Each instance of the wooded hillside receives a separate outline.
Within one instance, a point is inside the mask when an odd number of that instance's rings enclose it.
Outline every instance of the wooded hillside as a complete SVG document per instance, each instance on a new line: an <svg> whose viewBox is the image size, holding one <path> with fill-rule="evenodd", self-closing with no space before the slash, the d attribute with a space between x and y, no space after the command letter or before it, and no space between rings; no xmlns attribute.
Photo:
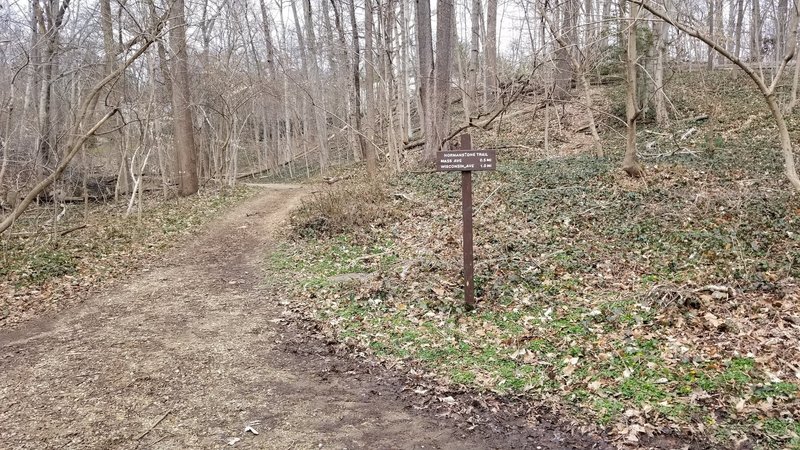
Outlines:
<svg viewBox="0 0 800 450"><path fill-rule="evenodd" d="M684 70L737 70L748 74L750 85L761 93L775 121L786 175L796 189L800 189L786 119L797 101L798 67L794 58L797 36L797 6L790 1L622 2L596 0L560 2L498 1L366 1L249 2L240 0L127 4L102 0L98 2L64 1L11 2L0 9L4 26L0 30L0 146L0 195L6 216L0 228L5 230L32 201L66 201L132 197L135 191L161 190L164 196L193 194L199 186L233 184L243 175L270 171L291 177L329 171L330 167L364 160L371 177L379 167L398 173L426 164L460 132L475 127L487 128L502 120L524 93L531 110L557 115L569 104L583 109L582 130L592 134L591 152L599 156L616 151L603 147L600 135L609 114L626 124L628 138L622 167L633 177L643 173L637 159L637 123L655 120L660 127L680 118L670 95L670 78ZM625 79L628 87L624 107L600 108L592 93L593 86Z"/></svg>

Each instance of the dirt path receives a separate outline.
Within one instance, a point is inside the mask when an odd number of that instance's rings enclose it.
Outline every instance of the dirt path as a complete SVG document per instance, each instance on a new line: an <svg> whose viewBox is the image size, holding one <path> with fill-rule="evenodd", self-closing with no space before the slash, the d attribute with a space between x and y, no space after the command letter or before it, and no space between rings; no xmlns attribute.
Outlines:
<svg viewBox="0 0 800 450"><path fill-rule="evenodd" d="M309 350L280 323L279 298L270 297L260 285L262 261L274 231L305 193L305 189L273 186L211 226L180 250L121 285L52 320L0 335L0 448L145 448L168 449L205 448L272 448L276 449L349 448L509 448L510 444L458 429L450 422L415 412L400 398L363 373L348 371L339 356ZM260 434L245 432L247 425ZM560 448L551 444L539 448Z"/></svg>

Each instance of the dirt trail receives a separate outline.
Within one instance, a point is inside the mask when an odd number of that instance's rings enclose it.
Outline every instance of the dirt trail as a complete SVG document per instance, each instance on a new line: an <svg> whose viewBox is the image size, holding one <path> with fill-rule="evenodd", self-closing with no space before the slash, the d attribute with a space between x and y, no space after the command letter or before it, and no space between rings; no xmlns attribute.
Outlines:
<svg viewBox="0 0 800 450"><path fill-rule="evenodd" d="M315 448L509 448L502 440L466 432L446 421L414 412L398 395L389 395L367 374L344 370L338 356L306 351L279 320L279 300L260 287L262 262L275 230L308 189L272 186L209 227L196 238L130 280L51 320L0 335L0 448L151 448L155 449L234 448L310 449ZM247 425L259 433L245 432Z"/></svg>

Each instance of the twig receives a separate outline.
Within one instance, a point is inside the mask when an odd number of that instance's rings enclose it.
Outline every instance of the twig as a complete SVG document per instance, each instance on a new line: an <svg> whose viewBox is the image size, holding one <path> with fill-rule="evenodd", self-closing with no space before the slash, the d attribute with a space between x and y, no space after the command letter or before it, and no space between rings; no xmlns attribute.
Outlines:
<svg viewBox="0 0 800 450"><path fill-rule="evenodd" d="M688 155L697 156L697 152L688 149L683 147L679 149L671 152L665 153L656 153L652 154L644 153L639 152L639 156L643 158L661 158L670 157L678 155Z"/></svg>
<svg viewBox="0 0 800 450"><path fill-rule="evenodd" d="M171 409L166 412L145 431L139 435L136 439L136 441L138 441L145 437L148 434L166 418L172 411Z"/></svg>
<svg viewBox="0 0 800 450"><path fill-rule="evenodd" d="M77 231L85 228L89 225L86 224L82 224L68 229L61 232L60 234L62 237L75 231Z"/></svg>
<svg viewBox="0 0 800 450"><path fill-rule="evenodd" d="M474 218L477 214L482 208L493 196L503 185L501 184L494 189L480 205L476 208L475 209L473 213Z"/></svg>

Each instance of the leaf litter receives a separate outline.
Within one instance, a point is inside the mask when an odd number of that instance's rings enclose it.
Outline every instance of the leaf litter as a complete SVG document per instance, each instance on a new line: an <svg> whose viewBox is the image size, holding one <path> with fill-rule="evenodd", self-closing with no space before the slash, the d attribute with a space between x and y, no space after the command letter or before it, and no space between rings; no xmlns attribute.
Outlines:
<svg viewBox="0 0 800 450"><path fill-rule="evenodd" d="M67 205L64 217L53 232L41 231L37 220L42 211L34 209L15 224L10 237L3 236L0 241L0 329L14 327L25 321L46 313L56 312L80 302L106 283L146 266L153 256L172 247L212 218L225 207L249 197L255 191L245 188L219 191L204 191L190 198L164 202L160 199L146 199L146 204L154 206L145 209L139 221L135 215L125 216L126 203L91 204L85 213L83 204ZM78 227L82 228L62 236L60 232Z"/></svg>
<svg viewBox="0 0 800 450"><path fill-rule="evenodd" d="M516 150L501 152L498 172L474 175L476 289L480 308L467 314L462 307L460 194L457 174L409 174L376 185L356 180L322 194L350 206L351 225L336 231L314 229L324 208L311 201L295 214L288 240L266 263L290 294L296 314L315 317L324 333L394 367L427 373L441 385L520 399L561 414L585 429L608 433L622 447L680 448L690 443L701 448L800 448L800 288L800 198L788 188L773 155L751 149L773 146L770 135L726 133L731 141L709 148L706 128L702 126L684 144L693 154L670 154L647 163L647 179L631 181L617 170L616 160L583 156L545 157ZM374 275L344 283L331 282L333 276L354 273ZM375 199L360 218L360 198ZM716 128L731 127L721 119Z"/></svg>

